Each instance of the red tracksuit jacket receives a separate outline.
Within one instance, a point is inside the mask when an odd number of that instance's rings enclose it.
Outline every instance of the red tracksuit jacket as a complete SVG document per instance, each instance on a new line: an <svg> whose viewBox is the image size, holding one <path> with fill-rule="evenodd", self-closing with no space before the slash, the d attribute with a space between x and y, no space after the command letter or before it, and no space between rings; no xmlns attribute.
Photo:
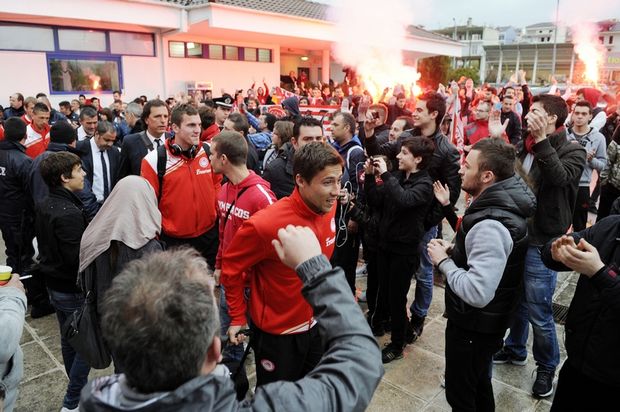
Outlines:
<svg viewBox="0 0 620 412"><path fill-rule="evenodd" d="M313 310L301 294L302 283L295 271L281 263L271 243L277 236L277 231L289 224L310 227L318 237L322 251L328 258L332 255L335 243L336 227L334 218L336 206L328 213L321 215L311 210L304 202L296 188L291 195L258 212L243 224L223 254L222 263L221 281L226 289L226 295L232 326L245 325L246 304L243 295L244 282L243 273L248 272L250 280L251 293L250 300L250 315L253 323L264 332L277 335L299 333L309 330L313 323Z"/></svg>

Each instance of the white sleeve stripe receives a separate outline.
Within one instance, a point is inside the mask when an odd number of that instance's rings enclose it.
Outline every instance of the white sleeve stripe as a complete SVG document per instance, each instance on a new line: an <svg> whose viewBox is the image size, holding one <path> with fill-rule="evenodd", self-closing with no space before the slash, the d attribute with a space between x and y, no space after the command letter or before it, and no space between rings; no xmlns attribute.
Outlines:
<svg viewBox="0 0 620 412"><path fill-rule="evenodd" d="M273 200L272 199L267 192L263 187L261 184L257 184L256 186L265 196L270 205L273 204Z"/></svg>

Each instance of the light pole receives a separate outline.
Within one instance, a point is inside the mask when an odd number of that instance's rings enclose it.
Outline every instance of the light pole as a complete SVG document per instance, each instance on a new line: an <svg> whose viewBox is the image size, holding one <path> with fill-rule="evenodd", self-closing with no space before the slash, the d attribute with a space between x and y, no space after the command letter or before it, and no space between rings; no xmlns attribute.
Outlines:
<svg viewBox="0 0 620 412"><path fill-rule="evenodd" d="M453 40L456 41L457 41L457 27L456 20L453 16L454 29L453 34ZM452 63L453 69L456 69L456 57L453 57L452 59Z"/></svg>
<svg viewBox="0 0 620 412"><path fill-rule="evenodd" d="M472 68L471 67L471 51L472 35L470 31L472 24L472 19L470 16L467 21L467 34L466 38L469 37L468 59L468 67Z"/></svg>
<svg viewBox="0 0 620 412"><path fill-rule="evenodd" d="M552 76L555 76L556 65L557 43L558 22L559 20L559 0L557 0L556 7L556 16L555 20L554 39L553 47L552 64Z"/></svg>

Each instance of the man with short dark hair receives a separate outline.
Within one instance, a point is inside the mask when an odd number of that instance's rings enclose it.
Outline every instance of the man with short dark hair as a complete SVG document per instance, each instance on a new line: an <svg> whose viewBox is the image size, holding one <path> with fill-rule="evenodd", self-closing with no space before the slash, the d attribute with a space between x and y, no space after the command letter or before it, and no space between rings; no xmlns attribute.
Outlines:
<svg viewBox="0 0 620 412"><path fill-rule="evenodd" d="M214 137L211 142L211 151L210 160L214 172L222 174L227 178L227 181L218 192L219 244L214 274L217 283L219 283L223 254L231 243L234 236L243 223L257 212L272 204L276 201L275 195L271 192L269 183L264 180L246 166L248 147L247 141L239 132L224 131ZM226 302L224 286L220 290L220 315L222 340L226 342L227 332L230 325L230 319ZM240 362L243 352L242 347L234 345L223 352Z"/></svg>
<svg viewBox="0 0 620 412"><path fill-rule="evenodd" d="M97 111L93 106L86 106L81 109L79 120L81 126L77 129L77 133L78 141L85 140L95 135L98 120L98 116Z"/></svg>
<svg viewBox="0 0 620 412"><path fill-rule="evenodd" d="M103 204L113 189L119 179L120 159L121 155L118 148L114 144L116 140L116 129L112 123L108 121L98 121L95 136L77 143L77 149L82 152L83 167L86 174L86 179L90 184L99 204Z"/></svg>
<svg viewBox="0 0 620 412"><path fill-rule="evenodd" d="M506 129L506 134L510 143L516 146L516 145L520 143L522 138L522 132L521 117L515 110L515 99L514 90L512 88L507 90L507 93L501 98L500 109L501 113L500 118L502 124L508 119L508 123ZM513 92L508 94L508 90Z"/></svg>
<svg viewBox="0 0 620 412"><path fill-rule="evenodd" d="M248 138L249 124L246 116L239 113L231 113L224 122L224 126L223 130L230 131L235 131L243 135L248 145L247 165L248 169L253 170L257 175L261 173L260 163L258 153L255 147Z"/></svg>
<svg viewBox="0 0 620 412"><path fill-rule="evenodd" d="M4 109L4 118L7 119L11 117L20 117L25 114L24 101L24 96L20 93L14 93L9 97L9 101L10 105L8 108Z"/></svg>
<svg viewBox="0 0 620 412"><path fill-rule="evenodd" d="M343 161L333 147L315 141L296 150L294 163L295 189L292 195L283 199L244 222L223 254L222 260L221 281L225 287L231 322L228 335L231 342L237 344L243 339L236 335L248 323L245 308L249 307L253 337L250 342L255 353L258 386L279 380L298 380L314 368L322 356L323 348L312 309L300 294L301 283L294 273L280 262L271 244L279 228L288 224L312 227L320 242L323 255L331 257L335 244L336 227L334 218L342 174ZM245 272L249 277L251 292L249 305L245 301L243 294L246 281Z"/></svg>
<svg viewBox="0 0 620 412"><path fill-rule="evenodd" d="M140 107L142 121L146 126L146 130L136 133L128 135L124 138L121 150L121 177L129 175L140 175L142 160L147 154L161 146L170 135L166 133L168 123L169 113L165 102L157 99L147 102L142 109L137 103L130 103L126 110L128 114L127 119L134 117Z"/></svg>
<svg viewBox="0 0 620 412"><path fill-rule="evenodd" d="M531 393L536 397L546 397L552 394L555 371L559 363L559 346L557 340L552 305L557 273L544 266L541 259L541 247L550 240L565 233L571 226L579 182L586 160L586 150L579 145L568 141L564 125L568 112L568 107L562 97L542 94L533 98L531 107L526 117L529 133L518 156L533 185L537 201L536 213L528 222L529 243L525 259L524 293L503 348L493 358L494 363L526 364L529 327L528 322L533 326L533 354L537 364L537 375Z"/></svg>
<svg viewBox="0 0 620 412"><path fill-rule="evenodd" d="M495 410L491 379L492 356L502 345L502 341L519 301L527 249L527 226L526 219L534 214L536 206L535 196L520 177L515 174L516 153L514 147L497 138L481 140L473 146L461 168L462 189L472 196L472 202L465 213L457 233L455 245L441 239L432 239L428 245L428 251L433 263L446 277L446 312L448 320L446 328L446 367L445 371L446 397L453 410Z"/></svg>
<svg viewBox="0 0 620 412"><path fill-rule="evenodd" d="M324 142L325 140L321 122L313 117L308 116L297 119L293 127L293 135L290 142L285 143L280 149L277 157L273 161L269 163L263 174L263 178L271 184L271 188L278 199L290 195L293 191L295 187L295 182L293 172L293 164L295 151L307 144L313 142Z"/></svg>
<svg viewBox="0 0 620 412"><path fill-rule="evenodd" d="M48 123L50 116L50 111L47 105L43 103L36 103L33 109L32 122L27 127L27 138L25 142L26 150L26 154L32 158L34 158L41 153L45 151L49 141L49 134L50 126Z"/></svg>
<svg viewBox="0 0 620 412"><path fill-rule="evenodd" d="M55 308L60 330L74 312L82 307L84 296L77 285L77 278L81 237L87 225L80 201L74 193L83 189L85 172L82 170L80 157L67 151L49 154L41 163L40 167L42 178L50 189L50 195L37 207L35 228L39 250L39 260L38 269L44 277L49 292L51 304ZM61 334L61 348L64 366L69 381L63 402L63 412L77 409L81 390L87 382L90 367Z"/></svg>
<svg viewBox="0 0 620 412"><path fill-rule="evenodd" d="M406 108L407 99L405 94L401 92L396 95L394 104L388 105L388 118L386 124L391 125L398 117L407 116L411 116L412 112Z"/></svg>
<svg viewBox="0 0 620 412"><path fill-rule="evenodd" d="M348 293L341 270L331 268L325 256L321 256L321 246L310 229L288 226L277 231L277 236L269 246L299 283L301 292L315 312L327 346L326 354L306 378L295 382L278 382L258 388L252 399L239 403L235 398L235 388L225 369L217 364L221 356L221 342L217 333L217 314L212 287L205 275L206 264L195 252L186 249L155 254L131 263L114 281L104 303L102 329L114 358L122 367L124 375L96 378L84 392L80 406L85 411L111 411L126 407L138 411L166 409L172 411L225 409L230 410L266 410L273 409L327 411L339 410L350 411L365 410L383 373L377 343L370 334L359 308Z"/></svg>
<svg viewBox="0 0 620 412"><path fill-rule="evenodd" d="M214 173L205 146L200 144L199 140L201 128L200 116L195 108L189 105L178 105L172 113L171 120L174 137L166 140L163 145L147 154L142 161L141 174L152 185L159 200L158 204L162 215L162 230L161 239L165 241L169 247L177 245L190 245L200 251L214 268L218 245L218 234L216 201L221 182L221 175Z"/></svg>
<svg viewBox="0 0 620 412"><path fill-rule="evenodd" d="M79 124L79 115L72 110L72 106L70 102L68 101L61 101L59 104L60 111L67 119L73 126L77 128Z"/></svg>

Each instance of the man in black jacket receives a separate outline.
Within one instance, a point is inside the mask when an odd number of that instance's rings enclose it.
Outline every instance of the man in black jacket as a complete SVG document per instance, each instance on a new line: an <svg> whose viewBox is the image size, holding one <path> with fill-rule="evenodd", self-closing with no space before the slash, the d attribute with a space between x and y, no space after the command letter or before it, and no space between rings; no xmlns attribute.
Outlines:
<svg viewBox="0 0 620 412"><path fill-rule="evenodd" d="M128 175L135 175L140 176L142 159L151 151L156 149L162 144L166 138L170 137L166 132L169 114L166 104L161 100L156 99L148 101L142 110L141 120L146 126L146 130L125 136L121 150L121 155L120 178L124 177ZM131 105L135 105L131 110L137 110L137 103L130 103L125 111L129 111ZM134 114L125 117L136 116Z"/></svg>
<svg viewBox="0 0 620 412"><path fill-rule="evenodd" d="M293 175L293 161L295 151L306 144L316 141L324 142L323 130L322 125L317 119L308 116L300 118L295 122L291 141L283 145L280 150L276 159L269 163L263 174L263 178L271 184L271 189L278 199L288 196L292 193L295 186Z"/></svg>
<svg viewBox="0 0 620 412"><path fill-rule="evenodd" d="M79 261L80 241L87 224L86 218L83 213L82 205L75 192L83 189L85 173L80 159L77 155L67 152L57 152L49 155L41 163L40 168L43 179L50 189L49 196L37 207L35 227L40 252L38 270L44 275L50 296L50 300L55 309L61 330L67 319L83 305L84 297L76 284ZM77 408L81 390L86 383L90 368L61 334L61 348L66 374L70 378L62 407L71 410Z"/></svg>
<svg viewBox="0 0 620 412"><path fill-rule="evenodd" d="M4 122L5 133L5 140L0 142L0 230L6 246L7 265L12 267L14 273L22 274L29 269L33 262L34 250L32 244L33 237L32 224L34 215L31 196L29 189L29 172L33 161L25 153L26 125L20 117L11 117Z"/></svg>
<svg viewBox="0 0 620 412"><path fill-rule="evenodd" d="M450 204L454 206L460 194L461 182L459 174L459 155L457 150L440 131L440 125L446 111L446 104L444 99L440 94L433 92L427 92L417 100L416 108L413 114L414 126L413 136L423 136L432 140L436 146L428 168L428 172L432 180L448 185L450 193ZM429 241L437 236L437 226L444 217L442 207L436 199L432 199L425 221L425 233L419 245L411 247L418 247L420 255L420 267L416 274L416 285L415 298L410 308L411 314L411 323L406 338L408 343L413 343L422 333L426 315L431 304L433 287L433 266L427 251L427 245ZM398 140L379 145L374 135L367 134L365 146L369 155L383 154L394 160L401 149L402 136Z"/></svg>
<svg viewBox="0 0 620 412"><path fill-rule="evenodd" d="M559 271L573 270L581 274L570 305L565 327L566 350L568 356L560 371L556 392L551 410L556 411L579 410L607 410L612 405L617 404L617 395L620 388L620 329L617 322L620 317L620 280L617 275L620 262L620 216L611 216L598 222L593 226L583 231L562 236L547 243L542 252L542 258L545 265Z"/></svg>
<svg viewBox="0 0 620 412"><path fill-rule="evenodd" d="M521 120L518 114L514 110L514 96L511 94L506 94L502 97L501 106L501 121L502 125L508 118L508 124L506 128L506 133L510 143L516 146L522 140Z"/></svg>
<svg viewBox="0 0 620 412"><path fill-rule="evenodd" d="M586 162L586 151L580 144L568 142L563 124L568 114L567 105L561 97L550 95L541 95L534 98L527 118L529 134L524 141L519 156L524 169L532 183L538 206L534 217L528 221L529 245L525 260L524 295L510 330L510 334L504 343L504 348L494 356L494 363L526 364L527 350L526 346L530 321L534 333L533 354L537 364L537 376L532 389L534 397L548 397L553 391L552 383L559 360L559 349L553 317L552 300L558 273L545 267L541 261L540 249L551 239L566 233L572 222L579 181Z"/></svg>

